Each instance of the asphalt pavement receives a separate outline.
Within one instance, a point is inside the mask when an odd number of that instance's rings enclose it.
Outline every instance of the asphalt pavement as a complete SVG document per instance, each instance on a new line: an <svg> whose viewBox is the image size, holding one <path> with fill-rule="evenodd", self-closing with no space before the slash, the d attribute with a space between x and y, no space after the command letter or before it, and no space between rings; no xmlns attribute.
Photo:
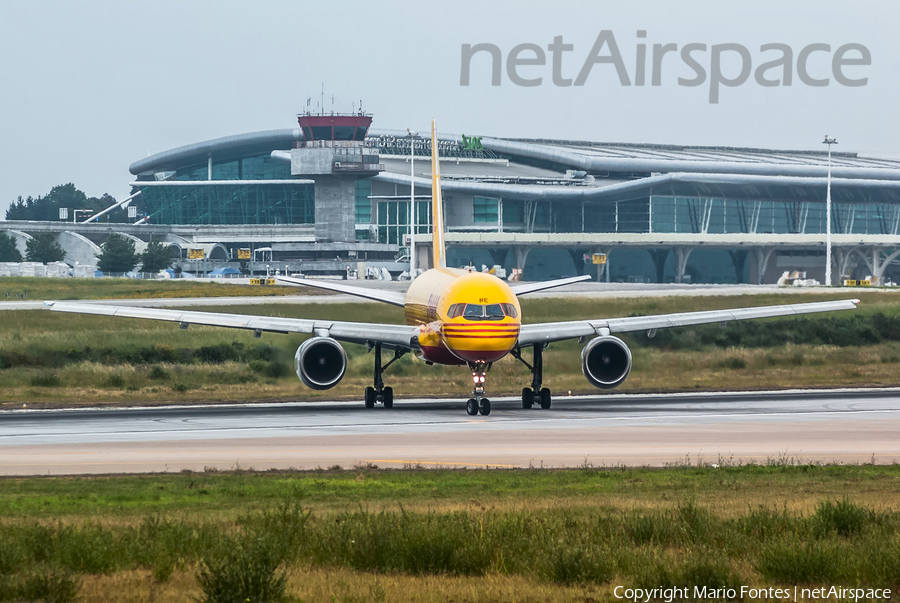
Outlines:
<svg viewBox="0 0 900 603"><path fill-rule="evenodd" d="M372 464L384 467L495 467L652 466L692 463L783 462L900 463L900 389L652 395L557 396L550 410L524 410L515 399L494 399L491 416L466 416L462 400L397 399L393 409L364 409L362 402L329 402L151 408L0 412L0 475L123 473L245 468L249 469L343 467Z"/></svg>

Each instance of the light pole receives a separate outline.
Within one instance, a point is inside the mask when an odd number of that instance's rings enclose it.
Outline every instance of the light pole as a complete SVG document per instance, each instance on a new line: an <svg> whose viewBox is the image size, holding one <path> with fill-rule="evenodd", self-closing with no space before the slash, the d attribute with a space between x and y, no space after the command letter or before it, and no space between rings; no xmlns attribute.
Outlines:
<svg viewBox="0 0 900 603"><path fill-rule="evenodd" d="M410 140L411 154L411 181L410 206L410 280L415 280L415 266L416 262L415 255L415 239L416 215L414 173L414 161L415 141L420 138L417 132L408 129L408 136Z"/></svg>
<svg viewBox="0 0 900 603"><path fill-rule="evenodd" d="M828 163L827 182L826 205L826 262L825 285L829 287L832 283L831 274L832 255L831 250L831 155L831 148L832 144L837 144L837 140L826 135L823 144L828 144Z"/></svg>

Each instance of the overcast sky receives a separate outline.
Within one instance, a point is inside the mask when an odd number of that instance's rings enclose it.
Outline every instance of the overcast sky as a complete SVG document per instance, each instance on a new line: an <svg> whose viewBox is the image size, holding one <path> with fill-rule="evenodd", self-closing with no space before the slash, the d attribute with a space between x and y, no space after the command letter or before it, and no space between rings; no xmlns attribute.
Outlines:
<svg viewBox="0 0 900 603"><path fill-rule="evenodd" d="M445 132L508 137L562 138L617 142L717 145L819 150L825 133L838 138L840 150L884 154L900 152L900 35L900 3L895 0L860 2L755 1L633 2L352 2L330 1L55 2L3 0L0 4L0 166L0 212L18 196L47 194L53 185L71 182L93 197L108 193L120 198L128 194L129 165L137 159L182 145L244 132L293 127L309 96L317 104L324 83L326 109L348 110L362 98L364 109L374 114L373 127L426 130L432 117ZM761 45L786 44L792 52L791 86L761 87L752 72L743 86L719 86L719 103L710 103L713 45L738 44L748 49L753 70L783 53L760 50ZM557 35L574 49L561 53L560 78L576 80L601 33L611 30L631 85L624 86L612 63L595 63L581 86L554 85L552 43ZM861 43L870 53L872 64L841 67L846 79L868 79L864 86L845 87L834 80L832 61L839 46ZM512 82L506 67L511 49L523 43L541 47L545 65L520 65L513 74L525 79L543 78L539 86L523 87ZM500 86L491 86L491 55L484 51L472 57L469 86L461 86L462 44L494 44L503 55ZM796 69L800 53L809 44L828 44L831 50L811 52L806 62L809 79L830 78L827 87L803 84ZM686 44L706 44L707 50L690 54L707 76L698 87L677 84L698 76L680 53ZM651 86L653 44L677 44L677 51L662 56L659 86ZM742 62L738 51L721 51L721 77L737 78ZM646 85L636 86L638 44L646 44ZM765 72L767 80L783 79L781 67ZM519 52L519 60L537 57L532 49ZM848 51L844 59L860 58L861 51ZM608 44L597 54L610 56Z"/></svg>

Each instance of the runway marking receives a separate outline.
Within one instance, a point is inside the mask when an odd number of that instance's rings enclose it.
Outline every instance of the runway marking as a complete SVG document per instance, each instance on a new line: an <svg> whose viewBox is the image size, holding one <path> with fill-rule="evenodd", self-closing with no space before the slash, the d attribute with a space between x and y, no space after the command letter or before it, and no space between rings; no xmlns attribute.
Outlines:
<svg viewBox="0 0 900 603"><path fill-rule="evenodd" d="M565 420L572 421L657 421L679 418L690 423L696 419L739 418L824 415L897 413L899 409L844 409L842 410L824 410L768 412L752 410L713 414L687 414L683 411L673 410L669 414L649 415L635 414L631 416L610 416L603 414L592 416L568 415L549 415L520 418L514 421L508 420L493 421L489 420L444 420L440 417L433 419L408 422L374 423L361 423L278 426L251 426L207 428L197 427L181 429L129 430L102 432L74 432L65 434L70 437L79 436L108 437L135 434L178 434L251 431L258 430L262 431L279 430L295 431L329 429L342 429L348 431L353 431L363 428L391 428L415 426L444 426L466 424L491 425L507 425L527 421ZM46 433L12 433L3 435L4 440L2 446L12 438L22 438L51 435ZM515 412L499 409L498 413ZM521 417L518 413L513 417Z"/></svg>

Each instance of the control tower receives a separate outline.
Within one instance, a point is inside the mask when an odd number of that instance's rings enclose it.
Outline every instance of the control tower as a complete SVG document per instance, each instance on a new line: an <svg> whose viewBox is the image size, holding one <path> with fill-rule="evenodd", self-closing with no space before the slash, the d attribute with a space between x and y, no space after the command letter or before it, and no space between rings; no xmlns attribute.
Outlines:
<svg viewBox="0 0 900 603"><path fill-rule="evenodd" d="M372 121L372 116L361 113L351 115L321 114L316 115L309 113L298 115L298 121L304 135L304 140L297 143L291 151L291 174L315 180L315 237L317 242L354 242L356 235L355 212L355 184L357 180L374 176L385 168L379 161L377 149L366 147L364 140Z"/></svg>

